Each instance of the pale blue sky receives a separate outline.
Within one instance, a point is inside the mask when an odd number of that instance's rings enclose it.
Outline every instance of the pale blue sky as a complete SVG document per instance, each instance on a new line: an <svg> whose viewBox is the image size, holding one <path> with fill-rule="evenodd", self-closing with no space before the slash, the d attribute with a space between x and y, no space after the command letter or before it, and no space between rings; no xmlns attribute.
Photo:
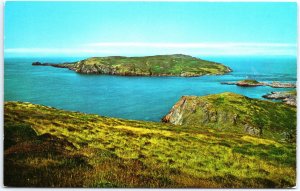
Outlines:
<svg viewBox="0 0 300 191"><path fill-rule="evenodd" d="M180 53L189 54L197 56L208 55L296 55L297 33L297 3L233 3L175 2L6 2L5 7L4 25L5 45L5 56L60 56L64 55L73 56L128 55L144 55Z"/></svg>

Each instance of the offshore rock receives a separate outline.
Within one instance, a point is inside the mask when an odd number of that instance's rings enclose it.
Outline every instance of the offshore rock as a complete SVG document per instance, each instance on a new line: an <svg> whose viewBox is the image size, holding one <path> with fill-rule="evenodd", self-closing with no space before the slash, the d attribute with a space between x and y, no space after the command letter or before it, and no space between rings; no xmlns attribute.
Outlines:
<svg viewBox="0 0 300 191"><path fill-rule="evenodd" d="M263 82L259 82L255 80L251 80L247 79L249 80L243 80L236 82L221 82L221 84L231 85L235 85L244 87L248 87L265 86L269 86L275 88L296 88L296 84L290 83L285 83L275 82L269 83Z"/></svg>

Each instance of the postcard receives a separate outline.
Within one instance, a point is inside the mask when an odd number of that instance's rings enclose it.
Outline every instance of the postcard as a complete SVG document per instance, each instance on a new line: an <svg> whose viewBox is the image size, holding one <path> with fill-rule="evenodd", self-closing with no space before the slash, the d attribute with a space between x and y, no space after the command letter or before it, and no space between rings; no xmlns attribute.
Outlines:
<svg viewBox="0 0 300 191"><path fill-rule="evenodd" d="M4 8L4 187L32 187L129 188L291 188L296 186L296 138L297 94L296 90L297 74L297 4L293 2L110 2L6 1Z"/></svg>

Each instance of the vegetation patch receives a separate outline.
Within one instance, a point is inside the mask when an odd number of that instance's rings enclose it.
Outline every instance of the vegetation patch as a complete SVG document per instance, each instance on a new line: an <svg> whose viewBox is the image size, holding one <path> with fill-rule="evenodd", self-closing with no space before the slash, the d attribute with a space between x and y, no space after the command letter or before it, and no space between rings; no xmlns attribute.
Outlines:
<svg viewBox="0 0 300 191"><path fill-rule="evenodd" d="M253 99L237 94L228 92L226 93L204 96L184 96L177 102L166 116L162 120L165 122L189 127L192 126L199 126L197 127L208 126L212 128L212 129L233 131L242 133L245 132L249 134L279 141L295 142L296 134L296 108L292 106L281 103L276 103L269 101Z"/></svg>
<svg viewBox="0 0 300 191"><path fill-rule="evenodd" d="M4 186L29 187L123 187L130 188L135 187L158 188L192 188L196 187L207 188L241 188L245 187L258 188L279 188L295 186L296 176L296 143L287 143L278 139L263 138L232 131L223 131L204 125L197 125L178 126L170 124L117 119L76 112L71 112L29 103L17 102L6 102L4 108L4 128L5 140L4 163ZM225 97L224 102L228 101Z"/></svg>
<svg viewBox="0 0 300 191"><path fill-rule="evenodd" d="M193 76L212 75L218 75L226 73L231 72L230 68L222 64L214 62L204 60L196 58L191 56L179 54L172 55L162 55L139 57L125 57L121 56L99 57L94 57L82 60L77 62L60 64L55 64L35 62L31 65L38 66L50 66L62 68L68 68L78 73L87 74L104 74L111 75L134 76L182 76L189 77Z"/></svg>

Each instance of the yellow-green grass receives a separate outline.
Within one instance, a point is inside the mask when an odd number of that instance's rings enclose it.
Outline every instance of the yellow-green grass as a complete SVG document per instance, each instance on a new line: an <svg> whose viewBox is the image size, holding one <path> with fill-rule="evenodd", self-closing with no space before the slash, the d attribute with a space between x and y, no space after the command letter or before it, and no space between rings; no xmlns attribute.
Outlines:
<svg viewBox="0 0 300 191"><path fill-rule="evenodd" d="M287 94L293 95L297 95L297 91L295 90L290 90L292 91L287 91Z"/></svg>
<svg viewBox="0 0 300 191"><path fill-rule="evenodd" d="M241 133L227 132L204 127L189 126L184 127L161 123L137 121L103 117L96 115L65 111L40 105L18 102L5 102L4 113L5 124L4 179L5 186L26 186L83 187L185 187L234 188L249 187L253 188L268 187L290 187L295 186L296 168L296 149L295 144L289 144L273 140L256 137Z"/></svg>
<svg viewBox="0 0 300 191"><path fill-rule="evenodd" d="M237 83L244 83L253 85L258 84L259 84L261 83L256 80L250 79L244 79L246 80L242 80Z"/></svg>
<svg viewBox="0 0 300 191"><path fill-rule="evenodd" d="M183 96L163 119L164 121L189 127L194 126L208 126L214 129L223 129L238 132L247 132L251 134L255 134L265 138L273 139L279 141L295 142L296 138L296 108L285 104L272 102L270 101L249 98L245 96L229 92L218 94L213 94L205 96Z"/></svg>

